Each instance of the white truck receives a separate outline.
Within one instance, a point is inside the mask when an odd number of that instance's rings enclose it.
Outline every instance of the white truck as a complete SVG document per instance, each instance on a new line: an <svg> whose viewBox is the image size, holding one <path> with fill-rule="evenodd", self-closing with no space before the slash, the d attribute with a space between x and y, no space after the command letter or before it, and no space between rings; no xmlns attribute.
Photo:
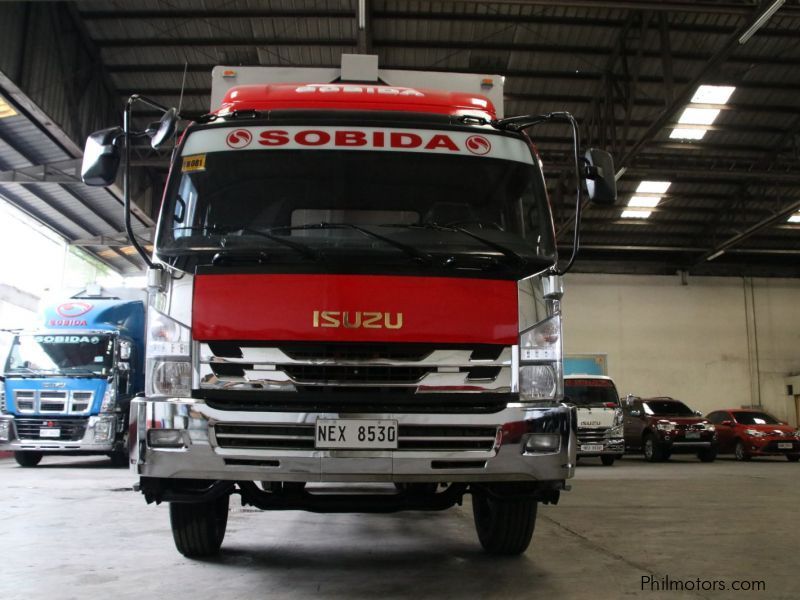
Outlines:
<svg viewBox="0 0 800 600"><path fill-rule="evenodd" d="M610 466L614 464L615 460L622 457L624 452L623 417L618 394L613 380L608 376L592 374L574 374L565 376L565 402L576 406L578 423L577 438L577 457L600 457L603 465Z"/></svg>

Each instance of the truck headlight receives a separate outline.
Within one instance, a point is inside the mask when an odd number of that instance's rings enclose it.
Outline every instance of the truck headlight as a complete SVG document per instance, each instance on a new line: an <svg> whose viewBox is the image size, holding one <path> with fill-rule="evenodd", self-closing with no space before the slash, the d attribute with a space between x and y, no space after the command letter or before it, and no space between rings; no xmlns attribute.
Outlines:
<svg viewBox="0 0 800 600"><path fill-rule="evenodd" d="M8 442L10 439L10 420L6 419L0 419L0 441L4 442Z"/></svg>
<svg viewBox="0 0 800 600"><path fill-rule="evenodd" d="M114 437L115 433L115 421L114 417L101 417L95 422L94 431L94 439L95 443L103 443L111 441Z"/></svg>
<svg viewBox="0 0 800 600"><path fill-rule="evenodd" d="M552 400L560 398L563 394L561 324L560 315L554 315L520 334L520 364L519 377L520 399L524 401L545 400Z"/></svg>
<svg viewBox="0 0 800 600"><path fill-rule="evenodd" d="M148 315L147 348L147 362L145 392L147 396L161 396L188 397L191 393L192 376L191 359L191 329L151 307Z"/></svg>
<svg viewBox="0 0 800 600"><path fill-rule="evenodd" d="M670 432L674 431L675 429L675 423L664 421L666 422L660 422L656 424L657 429L661 431Z"/></svg>
<svg viewBox="0 0 800 600"><path fill-rule="evenodd" d="M620 425L615 425L610 428L606 431L605 438L607 439L622 438L624 433L622 424L618 424Z"/></svg>
<svg viewBox="0 0 800 600"><path fill-rule="evenodd" d="M113 412L116 404L116 393L114 387L113 382L109 382L106 387L105 393L104 393L100 411L102 413L108 413Z"/></svg>

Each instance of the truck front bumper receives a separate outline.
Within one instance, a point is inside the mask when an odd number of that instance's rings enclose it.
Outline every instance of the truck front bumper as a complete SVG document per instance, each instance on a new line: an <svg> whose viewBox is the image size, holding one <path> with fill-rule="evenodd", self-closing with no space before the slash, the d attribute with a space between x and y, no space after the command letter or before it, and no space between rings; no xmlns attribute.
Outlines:
<svg viewBox="0 0 800 600"><path fill-rule="evenodd" d="M495 414L420 414L416 413L342 414L341 419L393 419L401 426L493 427L497 433L491 448L472 450L434 449L418 450L339 450L220 447L214 429L220 425L265 426L314 426L317 419L337 419L339 413L310 413L235 411L214 409L201 400L186 398L136 398L131 404L129 438L132 469L141 477L242 481L350 482L465 482L496 481L563 482L574 475L576 446L574 409L561 405L532 408L514 404ZM559 441L557 449L542 453L525 450L530 434L557 434ZM153 429L173 429L178 442L172 447L152 447L147 432Z"/></svg>
<svg viewBox="0 0 800 600"><path fill-rule="evenodd" d="M8 423L8 440L0 440L0 451L31 451L47 453L82 453L105 454L115 450L115 436L118 425L118 416L106 415L83 417L73 417L62 419L51 417L17 417L10 415L1 415L0 422ZM59 437L42 437L41 431L58 429ZM5 426L0 426L0 430L5 431Z"/></svg>

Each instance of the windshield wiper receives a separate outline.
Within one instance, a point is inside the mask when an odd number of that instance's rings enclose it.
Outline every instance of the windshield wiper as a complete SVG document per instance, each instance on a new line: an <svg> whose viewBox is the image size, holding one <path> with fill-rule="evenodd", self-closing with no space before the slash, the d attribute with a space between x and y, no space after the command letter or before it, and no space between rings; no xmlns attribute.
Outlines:
<svg viewBox="0 0 800 600"><path fill-rule="evenodd" d="M391 224L383 224L382 227L389 227L413 229L417 228L422 229L429 229L437 231L457 232L470 237L483 244L501 253L505 258L522 266L526 265L528 261L523 257L509 248L471 232L464 228L456 226L447 226L432 222L426 222L418 224L397 223Z"/></svg>
<svg viewBox="0 0 800 600"><path fill-rule="evenodd" d="M350 229L358 232L368 237L379 240L402 251L420 263L430 264L434 258L429 254L411 246L369 230L365 228L351 223L335 222L320 222L296 226L278 227L272 229L277 230L313 230L336 229Z"/></svg>
<svg viewBox="0 0 800 600"><path fill-rule="evenodd" d="M280 236L274 235L268 230L263 230L255 228L245 227L241 227L227 232L228 234L239 233L251 234L263 237L295 250L307 258L317 261L322 258L321 254L304 244L284 238Z"/></svg>

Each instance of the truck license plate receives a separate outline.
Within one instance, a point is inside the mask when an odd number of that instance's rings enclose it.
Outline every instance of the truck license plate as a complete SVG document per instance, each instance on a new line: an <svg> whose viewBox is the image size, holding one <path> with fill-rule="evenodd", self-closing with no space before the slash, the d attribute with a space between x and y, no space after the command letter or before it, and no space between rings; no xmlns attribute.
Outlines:
<svg viewBox="0 0 800 600"><path fill-rule="evenodd" d="M604 447L600 444L584 444L579 447L582 452L602 452Z"/></svg>
<svg viewBox="0 0 800 600"><path fill-rule="evenodd" d="M793 444L791 443L778 443L778 449L791 449L793 448Z"/></svg>
<svg viewBox="0 0 800 600"><path fill-rule="evenodd" d="M316 423L315 447L319 449L397 449L398 428L396 420L340 419L319 419Z"/></svg>
<svg viewBox="0 0 800 600"><path fill-rule="evenodd" d="M700 437L700 433L698 432L687 432L685 437L688 439L699 439Z"/></svg>
<svg viewBox="0 0 800 600"><path fill-rule="evenodd" d="M54 428L50 428L46 429L40 429L39 434L40 438L59 438L61 433L60 429Z"/></svg>

